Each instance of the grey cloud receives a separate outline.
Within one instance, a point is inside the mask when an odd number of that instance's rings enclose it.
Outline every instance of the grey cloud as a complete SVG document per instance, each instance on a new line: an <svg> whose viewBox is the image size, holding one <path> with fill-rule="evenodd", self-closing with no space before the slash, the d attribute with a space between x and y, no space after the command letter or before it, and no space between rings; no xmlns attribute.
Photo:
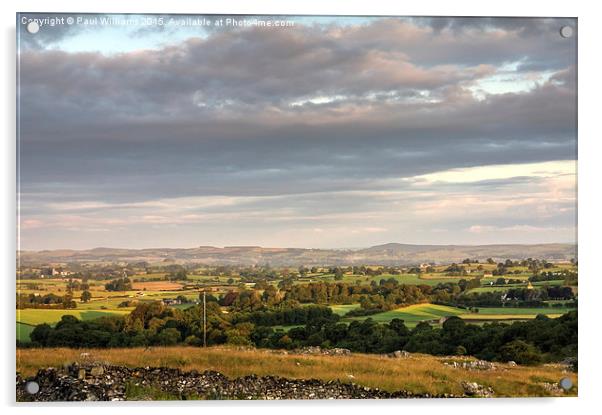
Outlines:
<svg viewBox="0 0 602 415"><path fill-rule="evenodd" d="M120 194L138 197L145 193L154 196L174 196L188 192L263 194L297 191L328 191L371 186L372 179L380 177L404 177L457 167L567 159L575 157L575 127L572 92L550 84L529 94L492 97L488 101L463 103L453 110L445 106L436 106L426 113L418 109L399 114L392 110L384 120L376 122L361 118L344 125L335 124L313 125L299 121L280 126L263 125L252 122L206 121L118 122L109 126L93 123L52 131L43 123L22 128L31 138L22 142L23 182L25 186L48 181L57 183L74 181L101 187L105 181L113 190L106 192L114 197ZM122 177L118 184L113 182L116 177Z"/></svg>
<svg viewBox="0 0 602 415"><path fill-rule="evenodd" d="M41 54L23 53L23 77L25 85L50 87L49 93L62 93L76 105L103 112L105 105L118 106L125 115L161 114L170 115L170 110L190 109L191 101L203 106L221 108L225 102L253 108L282 107L295 100L313 96L338 94L361 101L369 94L385 91L401 96L428 89L436 98L444 87L481 78L491 73L495 64L528 58L523 65L534 64L553 70L565 69L568 62L565 55L574 53L574 42L538 37L519 38L494 36L485 32L468 37L444 33L436 34L402 20L384 19L365 26L338 28L299 27L278 32L254 29L219 32L207 38L193 38L179 45L155 51L146 51L108 57L98 54L68 54L58 51ZM77 91L89 91L83 96Z"/></svg>
<svg viewBox="0 0 602 415"><path fill-rule="evenodd" d="M558 20L501 21L497 20L446 22L392 18L360 26L297 27L280 33L255 29L216 32L158 50L140 51L110 56L99 53L68 53L57 50L23 50L21 56L21 185L24 212L33 216L46 214L50 203L88 200L114 204L190 196L269 196L249 204L201 209L198 213L271 212L289 212L292 221L313 211L317 215L373 211L388 212L390 200L341 196L341 192L391 190L391 181L459 167L575 159L576 140L574 41L563 42L549 35ZM503 63L520 61L533 69L555 72L550 81L526 92L489 95L478 101L467 88L496 71ZM466 190L493 193L538 182L532 178L517 178L460 186L442 185L431 190L445 196ZM98 216L118 211L126 215L127 207L90 209ZM408 197L423 197L398 182L394 188L408 192ZM488 29L495 25L506 34L491 37ZM501 222L502 218L483 218L482 223ZM321 103L321 96L341 97Z"/></svg>

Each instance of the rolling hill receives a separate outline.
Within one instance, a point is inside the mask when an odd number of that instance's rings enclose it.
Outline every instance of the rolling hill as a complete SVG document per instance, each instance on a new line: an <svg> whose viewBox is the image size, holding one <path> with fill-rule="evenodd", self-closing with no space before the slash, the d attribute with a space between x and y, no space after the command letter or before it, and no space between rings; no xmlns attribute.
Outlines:
<svg viewBox="0 0 602 415"><path fill-rule="evenodd" d="M361 249L316 249L294 248L267 248L255 246L240 246L224 247L200 246L195 248L131 249L96 248L88 250L68 250L21 251L17 253L23 265L76 262L134 262L145 261L151 263L161 262L188 263L252 265L257 264L267 264L278 266L357 264L408 265L426 262L442 263L459 262L466 258L484 260L490 257L495 260L537 258L553 261L567 261L577 256L577 245L556 243L550 244L458 245L418 245L394 243L389 243Z"/></svg>

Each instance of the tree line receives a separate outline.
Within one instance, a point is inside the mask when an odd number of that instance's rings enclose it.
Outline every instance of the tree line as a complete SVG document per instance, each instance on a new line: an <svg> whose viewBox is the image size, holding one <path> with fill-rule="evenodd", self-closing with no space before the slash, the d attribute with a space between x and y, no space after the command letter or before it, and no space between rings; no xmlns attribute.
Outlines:
<svg viewBox="0 0 602 415"><path fill-rule="evenodd" d="M45 295L25 294L17 294L16 303L16 308L19 309L33 308L44 309L72 309L77 307L77 304L74 300L72 295L68 293L64 296L60 296L55 294L50 293Z"/></svg>
<svg viewBox="0 0 602 415"><path fill-rule="evenodd" d="M533 321L477 325L468 324L456 317L449 317L439 329L423 321L410 330L401 319L395 319L387 324L378 323L369 318L361 322L355 320L349 324L340 323L333 313L325 307L298 307L293 310L273 310L269 312L239 312L225 315L216 302L207 303L207 345L227 344L290 349L307 346L340 347L363 353L385 353L400 350L438 355L469 354L482 359L498 361L512 360L520 364L534 364L577 356L577 311L572 311L554 320L539 314ZM47 324L38 325L31 334L31 346L52 347L124 347L187 344L193 346L202 346L203 330L202 306L196 306L183 310L168 308L157 302L141 303L128 316L105 316L94 320L82 321L73 316L66 315L53 327ZM273 323L304 324L287 332L270 327Z"/></svg>
<svg viewBox="0 0 602 415"><path fill-rule="evenodd" d="M361 285L339 282L331 283L319 282L286 286L278 289L272 285L267 285L262 292L251 290L230 291L218 300L220 305L230 307L236 310L258 310L265 306L269 307L289 302L297 302L303 304L322 304L327 305L360 303L360 308L351 313L356 316L373 314L419 303L431 302L470 307L499 307L503 306L524 307L548 307L547 300L571 300L575 298L572 289L566 286L544 286L536 288L519 287L506 289L504 294L502 291L484 292L469 292L480 285L480 279L461 280L457 283L441 283L434 286L400 284L394 277L378 282L372 281L371 285Z"/></svg>

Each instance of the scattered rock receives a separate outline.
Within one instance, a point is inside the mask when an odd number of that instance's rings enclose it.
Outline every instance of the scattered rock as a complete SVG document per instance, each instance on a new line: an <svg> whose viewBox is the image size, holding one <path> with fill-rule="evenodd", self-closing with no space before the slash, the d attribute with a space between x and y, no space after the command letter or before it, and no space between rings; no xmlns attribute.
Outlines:
<svg viewBox="0 0 602 415"><path fill-rule="evenodd" d="M489 397L493 396L494 392L492 388L483 386L475 382L467 382L465 381L461 384L464 390L464 391L467 396L476 397Z"/></svg>
<svg viewBox="0 0 602 415"><path fill-rule="evenodd" d="M334 355L350 355L351 353L352 352L348 349L342 348L331 348L333 349L329 349L325 350L323 354Z"/></svg>
<svg viewBox="0 0 602 415"><path fill-rule="evenodd" d="M514 361L509 361L506 363L510 366L517 366L517 363Z"/></svg>
<svg viewBox="0 0 602 415"><path fill-rule="evenodd" d="M555 383L554 383L543 382L539 384L549 393L553 395L563 395L565 391L564 390L559 384Z"/></svg>
<svg viewBox="0 0 602 415"><path fill-rule="evenodd" d="M314 379L289 379L272 376L259 376L253 375L232 379L213 371L198 372L194 371L186 372L173 368L130 368L118 366L91 364L74 364L61 368L48 368L39 370L35 377L25 379L17 374L16 384L18 401L117 401L135 398L144 399L140 394L127 397L126 390L130 384L141 390L158 390L180 399L380 399L403 398L425 398L429 397L444 398L475 396L490 396L488 389L479 386L473 387L465 395L441 394L417 394L406 391L388 392L355 384L351 382L331 381L322 381ZM39 385L39 391L35 394L27 393L25 386L28 381L36 381ZM352 374L347 376L350 380L354 379ZM79 376L84 372L84 378Z"/></svg>
<svg viewBox="0 0 602 415"><path fill-rule="evenodd" d="M348 355L352 353L349 349L341 348L322 349L320 346L309 346L301 349L298 349L294 351L295 354L312 355Z"/></svg>
<svg viewBox="0 0 602 415"><path fill-rule="evenodd" d="M575 372L577 371L577 367L578 361L577 357L566 357L561 363L561 364L566 366L567 368L568 369Z"/></svg>
<svg viewBox="0 0 602 415"><path fill-rule="evenodd" d="M394 352L388 353L383 355L383 357L389 357L393 359L400 359L410 357L410 353L405 351L406 350L395 350Z"/></svg>
<svg viewBox="0 0 602 415"><path fill-rule="evenodd" d="M467 364L469 369L480 370L495 370L497 366L493 363L488 361L482 360L473 360L475 361L471 361Z"/></svg>
<svg viewBox="0 0 602 415"><path fill-rule="evenodd" d="M82 380L86 378L86 370L83 368L82 368L78 370L78 374L77 378L80 380Z"/></svg>
<svg viewBox="0 0 602 415"><path fill-rule="evenodd" d="M493 363L488 361L482 360L466 360L458 361L454 360L452 361L445 362L442 364L456 368L460 368L468 370L496 370L497 366ZM516 365L516 363L513 364Z"/></svg>

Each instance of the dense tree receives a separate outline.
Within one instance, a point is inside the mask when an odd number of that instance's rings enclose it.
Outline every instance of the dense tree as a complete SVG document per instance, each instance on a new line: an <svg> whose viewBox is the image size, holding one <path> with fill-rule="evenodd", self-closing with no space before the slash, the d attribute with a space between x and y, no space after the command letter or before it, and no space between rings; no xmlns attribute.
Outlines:
<svg viewBox="0 0 602 415"><path fill-rule="evenodd" d="M541 354L534 346L522 340L513 340L503 345L500 349L500 358L505 361L513 361L519 364L525 364L527 365L539 363L541 360Z"/></svg>
<svg viewBox="0 0 602 415"><path fill-rule="evenodd" d="M185 269L179 269L178 271L170 273L167 278L172 281L185 281L189 278Z"/></svg>
<svg viewBox="0 0 602 415"><path fill-rule="evenodd" d="M126 277L122 278L119 278L111 281L105 284L105 289L108 291L125 291L132 290L132 283L130 279Z"/></svg>
<svg viewBox="0 0 602 415"><path fill-rule="evenodd" d="M16 301L16 309L32 308L57 309L76 308L77 304L73 299L71 294L66 294L65 297L50 293L42 296L33 294L18 294Z"/></svg>
<svg viewBox="0 0 602 415"><path fill-rule="evenodd" d="M90 292L86 290L87 291L83 291L81 295L81 301L85 303L87 303L92 297L91 293Z"/></svg>
<svg viewBox="0 0 602 415"><path fill-rule="evenodd" d="M342 347L358 352L373 353L386 353L396 350L402 350L439 355L462 354L473 355L483 359L504 361L513 360L520 364L533 364L543 361L556 361L577 354L577 312L573 311L553 320L542 315L531 321L510 324L492 323L481 326L469 324L457 317L448 318L440 329L422 321L413 329L409 330L402 320L396 319L387 324L380 324L369 318L344 324L338 322L339 317L328 307L312 306L301 307L291 302L292 308L276 310L237 311L225 315L215 301L207 304L207 341L209 345L225 343L273 348L293 348L305 346ZM47 347L128 347L150 345L171 345L181 343L199 346L203 337L203 308L198 305L182 310L169 308L158 302L141 303L126 317L103 317L95 320L81 321L73 316L64 316L54 328L45 323L37 326L31 334L32 344ZM287 333L274 330L272 325L302 325L291 329Z"/></svg>

